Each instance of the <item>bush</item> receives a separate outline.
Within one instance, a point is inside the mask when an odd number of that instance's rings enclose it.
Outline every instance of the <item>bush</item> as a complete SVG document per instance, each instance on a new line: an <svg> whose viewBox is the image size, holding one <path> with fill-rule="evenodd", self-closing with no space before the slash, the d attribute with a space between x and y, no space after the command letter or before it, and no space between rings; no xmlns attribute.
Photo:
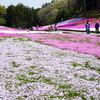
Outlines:
<svg viewBox="0 0 100 100"><path fill-rule="evenodd" d="M96 17L100 17L100 13L95 13L87 15L87 17L92 18Z"/></svg>
<svg viewBox="0 0 100 100"><path fill-rule="evenodd" d="M0 25L5 25L6 24L6 20L4 18L0 18Z"/></svg>

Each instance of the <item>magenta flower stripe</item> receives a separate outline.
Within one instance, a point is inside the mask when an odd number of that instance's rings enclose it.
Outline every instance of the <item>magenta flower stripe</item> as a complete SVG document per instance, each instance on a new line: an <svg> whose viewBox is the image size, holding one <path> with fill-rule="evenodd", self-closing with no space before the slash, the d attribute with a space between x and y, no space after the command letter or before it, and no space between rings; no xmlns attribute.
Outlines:
<svg viewBox="0 0 100 100"><path fill-rule="evenodd" d="M19 34L12 34L0 33L0 38L8 37L12 36L10 37L21 37L23 35Z"/></svg>

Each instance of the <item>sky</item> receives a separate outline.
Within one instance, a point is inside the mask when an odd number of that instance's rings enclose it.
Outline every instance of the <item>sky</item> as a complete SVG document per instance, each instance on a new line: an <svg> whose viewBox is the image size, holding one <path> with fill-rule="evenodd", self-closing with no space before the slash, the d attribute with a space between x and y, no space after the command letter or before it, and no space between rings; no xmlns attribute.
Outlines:
<svg viewBox="0 0 100 100"><path fill-rule="evenodd" d="M30 7L34 7L36 9L37 8L41 8L42 5L46 3L49 3L53 0L0 0L0 5L2 5L6 7L6 8L12 4L16 6L18 3L21 3L26 6Z"/></svg>

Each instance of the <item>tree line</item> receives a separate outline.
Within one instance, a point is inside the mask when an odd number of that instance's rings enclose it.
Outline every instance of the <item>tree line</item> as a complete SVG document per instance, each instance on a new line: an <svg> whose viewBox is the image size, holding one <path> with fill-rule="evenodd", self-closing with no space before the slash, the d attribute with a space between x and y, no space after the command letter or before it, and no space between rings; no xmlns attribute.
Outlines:
<svg viewBox="0 0 100 100"><path fill-rule="evenodd" d="M6 23L3 22L1 23L0 24L5 25L11 27L18 28L19 27L28 28L32 26L32 25L36 26L38 24L42 25L41 24L40 22L39 24L39 21L37 15L37 14L40 9L39 8L37 9L32 8L34 7L31 8L27 6L23 6L25 5L19 3L17 6L12 5L8 6L7 10L4 6L1 6L0 9L4 8L3 11L5 10L7 12L0 13L0 18L3 18L4 19ZM4 15L5 13L5 17Z"/></svg>
<svg viewBox="0 0 100 100"><path fill-rule="evenodd" d="M2 25L6 25L6 26L18 28L19 27L29 28L31 26L41 25L45 25L59 22L60 21L66 20L71 18L74 17L78 17L78 14L83 13L83 16L86 16L86 12L90 10L95 10L99 12L100 10L100 0L90 0L92 1L86 0L53 0L49 3L47 3L43 4L41 8L34 9L34 7L31 7L25 6L22 4L20 4L20 3L15 6L13 5L11 5L6 8L4 6L0 5L0 24Z"/></svg>
<svg viewBox="0 0 100 100"><path fill-rule="evenodd" d="M53 0L53 2L49 4L40 10L39 11L38 13L39 21L43 23L44 24L56 23L57 22L62 21L62 19L65 20L75 17L80 17L79 15L81 14L81 18L82 17L87 17L86 13L91 10L98 11L99 13L100 9L100 0Z"/></svg>
<svg viewBox="0 0 100 100"><path fill-rule="evenodd" d="M31 8L28 7L23 5L24 4L19 4L16 6L10 5L7 9L7 11L6 16L7 14L6 18L6 22L7 26L14 27L29 27L33 25L35 25L39 23L38 20L37 14L39 10L40 9L34 9L33 7Z"/></svg>

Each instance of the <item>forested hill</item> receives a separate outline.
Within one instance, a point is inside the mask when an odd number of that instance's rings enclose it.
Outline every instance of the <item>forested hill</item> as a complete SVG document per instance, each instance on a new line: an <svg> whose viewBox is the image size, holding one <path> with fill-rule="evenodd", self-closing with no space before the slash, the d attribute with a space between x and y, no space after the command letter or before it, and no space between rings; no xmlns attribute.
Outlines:
<svg viewBox="0 0 100 100"><path fill-rule="evenodd" d="M100 10L100 0L53 0L52 3L48 4L45 5L47 6L43 6L43 8L38 12L38 16L40 21L46 23L44 24L53 23L55 22L53 21L57 22L61 20L63 17L63 20L69 19L73 17L85 17L83 16L88 17L93 17L96 15L93 15L94 13ZM94 12L91 12L92 11Z"/></svg>
<svg viewBox="0 0 100 100"><path fill-rule="evenodd" d="M23 26L27 28L31 26L42 25L50 24L55 23L60 21L69 19L75 17L99 17L100 15L99 10L100 12L100 0L52 0L51 3L46 3L42 5L43 6L37 9L34 9L34 7L31 8L27 6L23 6L25 5L19 3L19 4L15 6L13 5L9 5L8 8L3 7L5 6L0 5L0 25L6 25L10 27L14 27L18 28L19 26Z"/></svg>

